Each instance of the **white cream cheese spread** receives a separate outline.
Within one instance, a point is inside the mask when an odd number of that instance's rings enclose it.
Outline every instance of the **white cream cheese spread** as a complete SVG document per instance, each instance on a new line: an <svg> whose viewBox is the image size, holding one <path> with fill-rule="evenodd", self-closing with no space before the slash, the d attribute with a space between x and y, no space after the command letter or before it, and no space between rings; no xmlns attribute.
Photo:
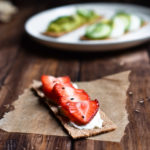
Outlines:
<svg viewBox="0 0 150 150"><path fill-rule="evenodd" d="M79 125L74 124L76 123L70 122L70 124L76 128L81 129L91 129L98 128L102 128L103 119L102 121L99 110L96 115L94 117L88 124L79 126Z"/></svg>
<svg viewBox="0 0 150 150"><path fill-rule="evenodd" d="M78 89L78 87L76 83L72 83L73 87L77 89Z"/></svg>

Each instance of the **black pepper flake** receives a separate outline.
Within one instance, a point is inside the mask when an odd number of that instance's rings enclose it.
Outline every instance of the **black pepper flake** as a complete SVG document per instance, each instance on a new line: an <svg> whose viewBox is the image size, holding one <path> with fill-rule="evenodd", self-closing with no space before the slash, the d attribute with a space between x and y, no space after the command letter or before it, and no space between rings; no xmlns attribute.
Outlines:
<svg viewBox="0 0 150 150"><path fill-rule="evenodd" d="M85 118L83 115L82 118Z"/></svg>
<svg viewBox="0 0 150 150"><path fill-rule="evenodd" d="M74 100L74 98L70 98L70 100Z"/></svg>
<svg viewBox="0 0 150 150"><path fill-rule="evenodd" d="M62 89L65 89L63 86Z"/></svg>

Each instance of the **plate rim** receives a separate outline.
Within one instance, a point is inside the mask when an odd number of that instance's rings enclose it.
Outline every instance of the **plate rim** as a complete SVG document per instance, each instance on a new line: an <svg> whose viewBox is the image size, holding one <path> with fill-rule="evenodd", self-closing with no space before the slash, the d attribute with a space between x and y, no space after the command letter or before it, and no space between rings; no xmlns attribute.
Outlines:
<svg viewBox="0 0 150 150"><path fill-rule="evenodd" d="M135 4L123 3L109 2L111 3L101 2L89 2L87 3L81 3L69 4L60 6L47 9L37 13L28 18L25 23L24 28L27 34L33 38L34 40L34 38L38 40L40 40L44 42L59 44L70 45L77 45L86 46L90 45L89 46L93 45L96 46L100 46L100 45L104 46L109 44L110 45L122 44L134 42L144 40L144 41L150 39L150 35L145 36L140 38L139 37L124 41L117 41L115 40L111 41L103 40L101 44L99 41L100 40L92 41L72 42L60 41L56 41L55 38L49 37L45 37L45 39L38 36L36 36L30 33L28 29L27 28L27 27L31 20L39 15L43 14L41 13L47 13L45 12L56 10L62 8L71 7L75 7L79 5L79 6L84 5L106 5L110 6L115 5L113 6L117 5L134 7L139 7L141 9L145 9L145 10L150 12L150 9L148 7Z"/></svg>

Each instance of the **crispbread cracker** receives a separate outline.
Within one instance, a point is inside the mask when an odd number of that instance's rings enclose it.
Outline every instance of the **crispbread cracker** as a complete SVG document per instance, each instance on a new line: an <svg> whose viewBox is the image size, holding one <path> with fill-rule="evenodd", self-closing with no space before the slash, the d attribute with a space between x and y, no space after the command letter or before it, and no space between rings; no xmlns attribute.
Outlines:
<svg viewBox="0 0 150 150"><path fill-rule="evenodd" d="M97 40L106 40L115 39L110 37L104 38L100 39L102 38L94 38L96 39L89 38L84 35L80 37L80 40L84 40L82 41L89 40L94 40L92 41ZM141 28L148 24L148 22L144 22L142 26L139 28ZM122 36L127 34L131 32L127 31L122 35Z"/></svg>
<svg viewBox="0 0 150 150"><path fill-rule="evenodd" d="M92 41L97 40L110 40L111 38L98 39L100 38L95 39L89 38L85 36L81 36L80 39L81 40L94 40Z"/></svg>
<svg viewBox="0 0 150 150"><path fill-rule="evenodd" d="M57 37L55 38L62 36L67 33L69 32L66 32L56 33L47 31L41 34L48 36L55 37Z"/></svg>
<svg viewBox="0 0 150 150"><path fill-rule="evenodd" d="M116 125L108 118L102 110L100 110L100 114L103 121L103 125L102 128L86 129L78 129L74 127L69 124L69 120L63 116L62 117L59 113L59 110L57 106L52 104L53 103L50 103L48 99L45 96L41 89L41 82L39 81L34 81L33 85L32 86L33 89L40 98L42 98L49 107L50 109L61 123L65 129L66 129L70 136L74 139L80 138L87 137L95 135L102 133L111 131L116 129Z"/></svg>
<svg viewBox="0 0 150 150"><path fill-rule="evenodd" d="M42 34L47 36L56 37L54 38L60 37L75 30L76 30L81 27L85 25L89 25L97 22L104 17L100 16L98 18L89 23L85 23L78 27L70 31L57 33L52 32L48 31L42 33Z"/></svg>

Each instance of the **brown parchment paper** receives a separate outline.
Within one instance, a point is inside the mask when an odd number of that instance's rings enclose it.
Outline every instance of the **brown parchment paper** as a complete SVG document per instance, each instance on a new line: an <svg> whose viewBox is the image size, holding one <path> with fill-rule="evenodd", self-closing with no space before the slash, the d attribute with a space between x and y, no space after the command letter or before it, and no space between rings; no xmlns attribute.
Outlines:
<svg viewBox="0 0 150 150"><path fill-rule="evenodd" d="M99 100L101 109L105 112L108 117L117 125L117 129L111 132L106 133L91 137L89 139L99 140L103 141L107 141L120 142L121 138L123 137L125 128L128 123L128 117L126 109L125 110L126 104L126 93L129 86L129 82L128 78L130 71L120 73L104 77L102 79L86 82L77 82L78 87L86 90L93 99L97 98ZM34 95L30 88L27 88L22 95L20 95L18 99L12 105L16 108L12 111L6 113L0 121L0 128L8 132L32 133L50 135L67 136L66 132L62 128L62 127L55 119L50 113L48 109L39 101L38 97Z"/></svg>

